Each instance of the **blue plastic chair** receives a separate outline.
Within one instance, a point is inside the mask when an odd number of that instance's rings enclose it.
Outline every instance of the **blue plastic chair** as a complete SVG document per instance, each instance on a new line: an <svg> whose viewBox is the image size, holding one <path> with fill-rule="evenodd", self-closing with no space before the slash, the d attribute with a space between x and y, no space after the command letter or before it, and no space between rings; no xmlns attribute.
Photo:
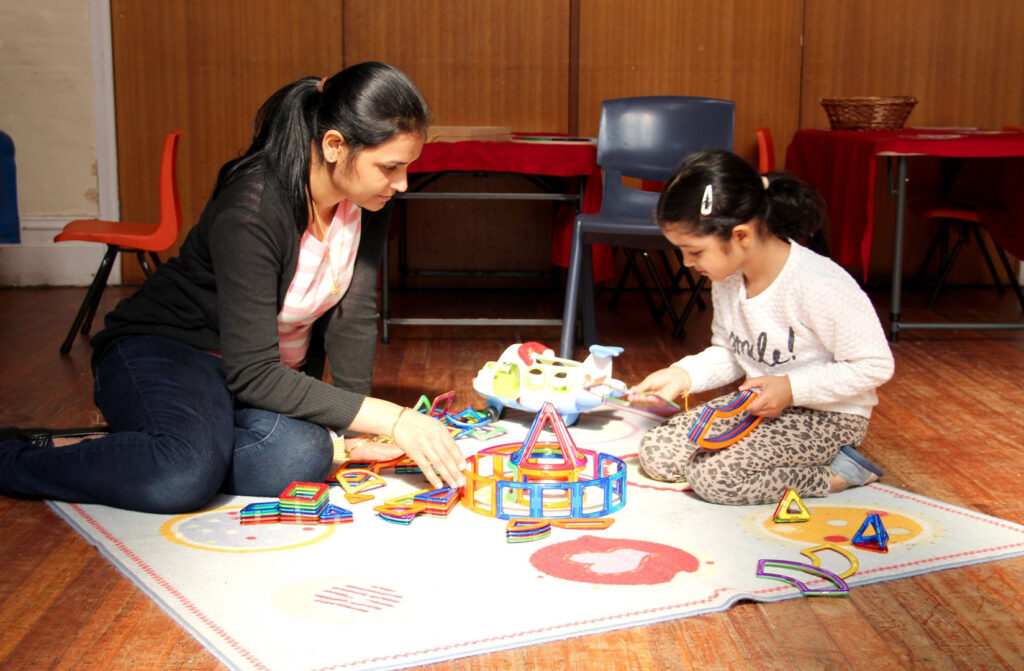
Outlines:
<svg viewBox="0 0 1024 671"><path fill-rule="evenodd" d="M655 181L667 181L685 155L698 150L712 148L732 150L734 138L734 101L690 96L645 96L607 100L602 103L596 163L604 170L602 203L599 213L579 215L575 218L567 277L559 356L572 359L577 307L582 308L583 346L588 347L597 341L594 301L593 273L590 246L597 242L635 249L674 249L663 236L653 217L659 194L623 185L623 176ZM673 334L679 334L703 287L702 278L694 287L690 300L681 315L676 315L662 286L658 286L664 306L673 320Z"/></svg>

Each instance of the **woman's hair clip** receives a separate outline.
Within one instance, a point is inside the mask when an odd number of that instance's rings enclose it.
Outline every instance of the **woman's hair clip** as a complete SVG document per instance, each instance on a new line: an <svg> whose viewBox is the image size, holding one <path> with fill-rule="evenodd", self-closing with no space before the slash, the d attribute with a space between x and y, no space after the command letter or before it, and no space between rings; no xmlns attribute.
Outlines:
<svg viewBox="0 0 1024 671"><path fill-rule="evenodd" d="M703 216L708 216L711 214L713 206L713 189L711 184L708 184L705 188L701 201L700 210L700 214Z"/></svg>
<svg viewBox="0 0 1024 671"><path fill-rule="evenodd" d="M321 78L318 84L317 89L319 93L323 93L325 83L327 79L327 77L322 77L324 78Z"/></svg>
<svg viewBox="0 0 1024 671"><path fill-rule="evenodd" d="M762 175L761 178L763 189L767 190L769 187L770 180L769 179L766 175Z"/></svg>

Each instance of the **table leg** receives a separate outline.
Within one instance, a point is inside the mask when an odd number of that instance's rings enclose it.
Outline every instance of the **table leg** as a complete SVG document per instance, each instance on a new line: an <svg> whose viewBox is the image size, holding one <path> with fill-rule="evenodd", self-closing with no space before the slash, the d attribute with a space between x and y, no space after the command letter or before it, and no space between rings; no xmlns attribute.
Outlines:
<svg viewBox="0 0 1024 671"><path fill-rule="evenodd" d="M581 223L577 217L573 223L570 254L566 279L565 297L562 318L562 327L559 354L560 358L572 359L576 317L582 273L581 267L583 247L582 240Z"/></svg>
<svg viewBox="0 0 1024 671"><path fill-rule="evenodd" d="M896 344L899 334L901 302L901 291L903 267L903 254L906 200L907 156L898 156L897 161L897 175L894 230L893 235L893 249L890 328L890 341Z"/></svg>

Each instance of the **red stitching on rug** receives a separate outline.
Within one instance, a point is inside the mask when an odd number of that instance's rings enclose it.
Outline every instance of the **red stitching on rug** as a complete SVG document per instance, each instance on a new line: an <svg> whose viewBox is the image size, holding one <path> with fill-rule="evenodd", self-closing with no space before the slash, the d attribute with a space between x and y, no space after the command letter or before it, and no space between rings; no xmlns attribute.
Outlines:
<svg viewBox="0 0 1024 671"><path fill-rule="evenodd" d="M623 613L605 617L577 621L555 626L524 630L519 632L467 641L461 643L392 655L373 657L325 667L321 667L316 671L329 671L333 669L342 669L369 663L401 659L436 652L444 652L481 644L497 642L579 626L611 621L673 609L713 603L719 594L730 590L718 589L709 596L699 600ZM753 593L757 594L778 591L787 588L781 587Z"/></svg>
<svg viewBox="0 0 1024 671"><path fill-rule="evenodd" d="M145 574L151 578L162 588L171 595L190 613L194 615L214 632L234 650L258 668L270 671L268 667L261 662L250 652L218 626L197 607L145 562L89 515L77 504L67 504L74 510L106 539L112 543L123 555L133 561Z"/></svg>
<svg viewBox="0 0 1024 671"><path fill-rule="evenodd" d="M985 523L1012 531L1020 531L1004 521L994 517L983 517L979 514L962 508L952 508L939 502L907 493L905 494L893 489L876 484L871 484L872 488L889 494L895 497L908 500L974 520Z"/></svg>

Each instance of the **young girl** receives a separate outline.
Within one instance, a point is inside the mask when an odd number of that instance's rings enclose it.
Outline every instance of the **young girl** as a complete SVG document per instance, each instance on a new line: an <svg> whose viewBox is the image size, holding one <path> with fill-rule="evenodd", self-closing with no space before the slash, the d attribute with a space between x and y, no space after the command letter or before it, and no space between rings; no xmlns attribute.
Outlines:
<svg viewBox="0 0 1024 671"><path fill-rule="evenodd" d="M821 224L817 197L793 177L779 172L761 176L746 162L732 153L712 149L687 156L660 196L656 215L665 237L682 251L685 264L712 280L713 317L711 346L647 376L632 392L654 391L667 398L716 388L744 378L737 391L710 402L712 406L727 405L747 389L758 393L746 409L763 420L748 434L732 446L717 450L701 448L686 438L704 407L678 414L652 430L641 440L640 464L651 477L667 481L686 481L706 501L727 504L777 503L789 487L803 497L817 497L876 480L883 473L855 449L864 438L873 406L877 404L876 388L892 377L893 359L875 310L851 276L835 263L792 240L812 233ZM709 433L718 436L744 419L744 413L714 422Z"/></svg>
<svg viewBox="0 0 1024 671"><path fill-rule="evenodd" d="M373 62L355 65L327 78L307 77L281 88L260 107L252 144L244 155L223 165L207 207L179 251L105 318L105 329L93 337L94 398L112 433L63 445L60 431L0 429L0 490L1 494L103 504L148 512L173 513L197 509L219 492L275 497L292 481L323 481L329 474L336 447L328 430L388 436L390 443L352 438L347 446L353 459L370 460L409 455L435 487L463 485L465 459L445 427L435 419L370 395L376 338L376 287L380 260L387 238L389 199L407 188L407 168L421 153L429 120L428 108L415 85L397 68ZM321 380L328 361L333 385Z"/></svg>

